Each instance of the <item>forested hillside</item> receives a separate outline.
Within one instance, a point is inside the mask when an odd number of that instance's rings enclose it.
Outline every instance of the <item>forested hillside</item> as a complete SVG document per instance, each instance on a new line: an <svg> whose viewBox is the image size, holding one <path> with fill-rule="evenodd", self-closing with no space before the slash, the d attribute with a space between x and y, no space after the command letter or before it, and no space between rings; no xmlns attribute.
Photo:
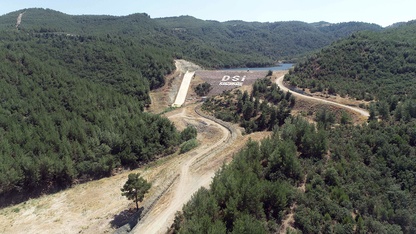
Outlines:
<svg viewBox="0 0 416 234"><path fill-rule="evenodd" d="M221 22L200 20L187 16L180 17L156 19L159 23L172 31L173 35L181 41L186 43L182 45L184 49L184 56L190 56L189 58L210 67L231 67L238 66L242 64L249 67L267 65L268 61L273 61L285 59L291 59L330 44L333 41L349 35L353 32L364 30L378 31L383 29L380 26L366 23L344 23L331 25L327 27L315 27L307 23L295 21L289 22L281 22L267 23L236 21Z"/></svg>
<svg viewBox="0 0 416 234"><path fill-rule="evenodd" d="M273 64L279 59L292 58L319 48L353 31L368 29L378 31L382 27L363 23L349 23L327 26L315 26L300 22L250 23L237 21L223 23L199 20L189 17L182 17L162 19L151 19L147 14L135 14L123 17L107 16L72 16L51 10L37 9L27 9L0 16L0 199L25 194L31 196L35 192L41 193L68 186L77 181L84 181L109 175L118 167L133 167L170 152L181 143L180 134L167 119L143 112L143 107L150 102L148 91L163 86L165 76L174 69L173 58L185 58L208 67L254 66ZM22 23L16 28L16 17L23 12ZM289 97L281 97L280 101L290 101ZM249 100L246 105L254 105L253 100ZM286 111L287 104L281 108Z"/></svg>
<svg viewBox="0 0 416 234"><path fill-rule="evenodd" d="M129 40L116 37L80 36L49 34L29 34L6 31L1 34L0 53L0 139L0 195L2 203L7 194L13 194L13 198L18 198L20 194L29 194L43 192L65 187L77 181L83 181L110 175L116 167L134 167L141 163L150 161L158 155L167 154L181 142L180 135L171 122L164 118L143 112L144 106L149 103L148 90L164 85L164 76L173 70L172 60L161 51L148 47L134 44Z"/></svg>
<svg viewBox="0 0 416 234"><path fill-rule="evenodd" d="M315 125L299 118L293 118L274 133L273 137L262 141L249 143L244 150L235 156L233 162L217 173L209 190L201 189L183 209L183 213L177 215L173 226L177 233L275 233L279 230L282 220L294 204L294 228L302 233L414 233L416 225L416 183L415 179L416 165L416 122L394 125L386 127L384 123L373 122L369 125L360 127L344 126L327 130L321 128L317 130ZM297 188L306 183L304 192Z"/></svg>
<svg viewBox="0 0 416 234"><path fill-rule="evenodd" d="M207 67L264 66L274 64L277 60L290 59L323 47L338 39L349 35L353 32L364 30L378 31L383 29L379 26L372 24L354 22L320 26L295 21L291 22L260 23L256 22L231 21L222 23L215 21L206 21L187 16L152 19L146 14L134 14L122 17L108 16L71 16L53 10L35 9L29 9L7 14L0 17L0 30L11 30L15 29L17 14L24 12L19 30L30 33L67 34L83 36L87 35L102 36L110 35L124 38L128 38L137 44L157 47L168 53L173 57L188 59Z"/></svg>
<svg viewBox="0 0 416 234"><path fill-rule="evenodd" d="M176 217L171 231L177 233L278 233L288 213L294 214L293 233L416 233L416 106L415 95L416 83L412 58L416 29L413 22L382 33L360 33L339 42L314 55L306 62L295 67L288 77L290 82L302 85L314 83L320 85L331 84L335 90L345 95L356 96L354 88L382 100L370 106L370 117L368 123L354 126L347 121L334 125L334 118L327 109L316 112L315 123L311 123L301 117L288 117L280 127L275 126L273 136L258 143L250 142L245 149L236 155L233 161L215 175L210 190L201 189ZM217 102L212 110L224 108L224 102ZM233 111L230 116L238 115L238 111Z"/></svg>
<svg viewBox="0 0 416 234"><path fill-rule="evenodd" d="M331 94L339 94L342 96L348 95L354 98L369 100L386 100L390 98L394 98L399 101L412 96L416 98L416 91L415 87L416 79L416 41L414 40L416 32L416 22L410 22L399 27L391 28L381 32L363 32L357 33L347 39L335 43L331 46L312 56L306 61L300 64L285 78L293 85L303 88L309 88L312 92L321 91L325 91Z"/></svg>

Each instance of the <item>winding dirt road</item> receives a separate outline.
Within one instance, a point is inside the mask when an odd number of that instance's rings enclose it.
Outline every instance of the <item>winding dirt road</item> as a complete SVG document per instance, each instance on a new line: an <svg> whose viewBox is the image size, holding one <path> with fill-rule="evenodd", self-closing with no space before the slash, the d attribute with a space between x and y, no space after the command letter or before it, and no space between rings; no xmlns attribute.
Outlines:
<svg viewBox="0 0 416 234"><path fill-rule="evenodd" d="M126 171L112 177L77 185L70 189L54 194L48 195L0 210L0 233L51 233L57 230L61 233L110 233L130 214L129 209L135 205L120 195L120 189L127 179L129 173L140 173L144 178L152 183L152 187L140 206L147 209L142 218L131 233L165 233L167 229L173 222L174 216L200 187L208 187L215 173L224 164L232 160L233 154L243 148L249 139L259 140L270 135L269 133L255 133L243 136L239 131L231 126L223 125L216 119L196 113L195 109L196 105L189 105L165 114L175 125L181 131L188 125L196 126L198 133L197 141L201 142L200 146L189 152L179 155L174 154L160 159L133 171Z"/></svg>
<svg viewBox="0 0 416 234"><path fill-rule="evenodd" d="M210 143L206 143L198 149L187 154L178 161L176 166L170 166L169 168L172 172L170 178L175 178L171 187L166 191L161 192L158 199L152 209L147 213L133 230L132 233L165 233L167 229L173 222L175 213L180 210L185 203L190 200L193 194L201 187L208 187L215 173L221 166L223 162L231 152L235 152L244 145L243 141L238 142L240 146L236 147L235 140L238 134L236 129L231 126L207 116L203 116L200 112L194 110L195 106L187 106L189 107L179 109L171 113L167 116L172 122L179 121L196 124L197 123L213 127L218 129L216 140ZM334 102L304 95L292 91L295 96L345 108L358 113L368 118L369 114L366 110ZM283 75L276 80L277 85L285 92L291 91L283 85ZM155 180L166 180L166 176L161 176L161 178Z"/></svg>
<svg viewBox="0 0 416 234"><path fill-rule="evenodd" d="M198 115L195 111L195 105L190 105L165 114L181 131L188 125L196 126L198 133L197 141L201 142L200 146L184 154L179 155L175 154L167 156L133 171L126 171L111 177L76 185L72 188L53 194L47 195L13 206L8 207L0 210L0 233L52 233L57 232L66 234L79 233L113 233L115 228L131 215L130 208L134 209L134 204L121 195L120 189L130 173L140 173L147 180L152 183L152 187L140 206L145 208L142 219L132 233L164 233L173 222L174 216L201 186L208 187L216 171L226 162L231 161L233 153L243 147L249 136L255 141L266 134L240 136L237 130L239 141L235 140L236 133L231 134L229 129L214 121Z"/></svg>
<svg viewBox="0 0 416 234"><path fill-rule="evenodd" d="M132 231L132 233L165 233L173 222L176 212L181 210L184 204L190 200L193 194L202 187L209 187L216 171L222 166L224 162L228 162L232 159L232 155L244 146L250 136L255 139L265 137L265 134L261 135L253 134L242 137L240 131L233 126L216 119L201 112L198 105L190 105L165 114L175 124L178 129L183 129L188 125L192 125L196 127L198 131L198 142L203 142L199 147L183 155L177 157L163 170L154 175L153 184L159 187L153 194L149 196L148 201L143 201L143 206L148 206L151 204L146 213ZM198 66L183 60L176 60L177 71L183 73L189 70L192 71L200 69ZM239 141L235 140L239 137Z"/></svg>
<svg viewBox="0 0 416 234"><path fill-rule="evenodd" d="M47 195L13 206L0 209L0 233L54 233L57 229L61 233L110 233L114 231L113 222L123 215L127 208L134 207L133 203L122 196L119 189L126 182L129 173L141 173L143 177L152 183L152 187L141 205L150 207L148 211L132 232L137 233L164 233L173 222L174 216L199 188L203 186L208 187L214 174L224 163L232 160L233 154L244 147L249 138L255 141L260 140L270 135L270 132L261 132L242 136L238 129L230 130L231 126L226 126L214 119L207 116L201 116L195 112L195 105L190 105L165 114L179 129L183 129L188 125L196 126L198 133L198 142L202 142L200 146L185 154L167 156L136 170L122 172L112 177L73 186L73 188L53 194ZM292 92L296 97L310 99L350 109L368 117L368 112L357 108L299 94ZM276 82L283 91L289 90L283 85L283 76L278 78Z"/></svg>
<svg viewBox="0 0 416 234"><path fill-rule="evenodd" d="M276 83L284 92L288 92L289 91L295 96L301 98L317 101L328 104L344 108L356 112L365 117L369 117L369 112L366 110L359 108L346 105L331 101L318 98L301 94L290 90L283 84L283 81L284 75L276 79Z"/></svg>
<svg viewBox="0 0 416 234"><path fill-rule="evenodd" d="M167 229L173 222L175 213L180 210L185 203L190 200L192 195L201 187L208 187L215 173L221 166L225 158L226 154L218 154L222 152L236 139L236 130L229 126L224 126L218 122L199 115L194 111L194 107L183 108L177 112L169 115L168 118L174 121L185 121L187 124L200 125L197 129L211 128L215 128L218 130L215 132L216 140L204 142L211 142L200 146L199 149L190 152L179 160L176 164L169 167L170 172L174 172L169 176L177 179L167 191L161 191L160 197L155 203L152 208L140 221L132 231L134 233L165 233ZM163 176L155 181L159 184L158 180L166 180L166 176Z"/></svg>

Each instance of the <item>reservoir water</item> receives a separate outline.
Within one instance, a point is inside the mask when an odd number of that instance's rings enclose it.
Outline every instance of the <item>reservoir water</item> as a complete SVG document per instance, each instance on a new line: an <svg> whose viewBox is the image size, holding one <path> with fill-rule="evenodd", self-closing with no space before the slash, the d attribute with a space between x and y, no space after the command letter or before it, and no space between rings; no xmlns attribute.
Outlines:
<svg viewBox="0 0 416 234"><path fill-rule="evenodd" d="M288 63L284 63L286 64L280 64L279 66L267 67L249 68L239 68L225 69L223 70L228 70L232 71L232 70L236 71L243 70L258 71L262 71L266 70L267 71L271 70L272 71L283 70L287 70L293 67L294 64Z"/></svg>

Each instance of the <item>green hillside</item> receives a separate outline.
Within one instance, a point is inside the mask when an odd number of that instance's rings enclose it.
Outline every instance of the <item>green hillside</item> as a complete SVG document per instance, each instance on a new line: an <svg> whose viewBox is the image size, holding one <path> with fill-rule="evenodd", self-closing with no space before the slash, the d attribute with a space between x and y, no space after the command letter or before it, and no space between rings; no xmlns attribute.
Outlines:
<svg viewBox="0 0 416 234"><path fill-rule="evenodd" d="M335 43L331 46L312 56L305 62L299 64L285 79L294 85L303 88L308 88L312 91L326 91L331 94L339 94L342 96L348 95L354 98L370 100L386 100L394 95L399 100L416 94L416 41L414 40L416 31L416 22L410 22L400 27L388 29L383 32L365 32L357 33L347 39Z"/></svg>
<svg viewBox="0 0 416 234"><path fill-rule="evenodd" d="M292 59L301 55L323 47L338 39L349 35L353 32L364 30L378 31L383 29L380 26L366 23L344 23L318 27L314 25L301 22L285 22L267 23L232 21L222 23L214 21L206 21L187 16L152 19L147 14L134 14L120 17L110 16L71 16L53 10L35 9L27 9L10 13L0 17L0 30L15 30L16 19L19 13L25 12L19 29L24 32L39 33L67 34L84 36L88 35L103 36L109 35L127 38L141 45L152 46L162 49L173 57L184 58L208 67L262 66L274 64L277 60Z"/></svg>
<svg viewBox="0 0 416 234"><path fill-rule="evenodd" d="M209 67L255 66L272 64L278 59L295 57L319 48L344 35L357 30L382 30L379 26L362 23L350 23L319 27L300 22L254 23L235 21L222 23L195 19L191 17L181 17L161 19L151 19L147 14L134 14L122 17L108 16L73 16L47 9L26 9L0 16L0 206L19 200L20 194L30 196L66 187L77 181L84 181L110 175L117 167L133 167L170 152L181 143L179 133L167 119L145 113L142 108L150 103L148 91L163 86L165 76L174 70L173 58L185 58ZM17 15L24 12L21 24L16 28Z"/></svg>
<svg viewBox="0 0 416 234"><path fill-rule="evenodd" d="M221 67L238 66L238 61L243 61L246 66L261 66L270 61L293 58L323 47L335 40L346 36L355 31L368 30L377 31L381 30L381 26L364 23L343 23L319 28L303 22L284 22L266 23L235 21L230 21L222 23L214 21L205 21L196 19L192 17L185 16L181 17L155 19L164 26L172 30L175 36L182 41L186 41L185 50L190 58L205 64L204 58L209 57L208 66ZM211 61L214 57L216 60ZM230 63L226 63L229 59Z"/></svg>
<svg viewBox="0 0 416 234"><path fill-rule="evenodd" d="M290 82L299 86L352 96L363 93L361 98L376 98L382 100L370 106L370 117L368 123L354 126L348 121L341 121L335 125L335 115L328 109L322 109L315 113L315 124L301 117L287 117L282 126L275 126L273 136L260 142L249 142L245 149L238 153L230 164L225 166L216 174L209 190L201 188L177 215L171 229L172 233L280 233L283 220L293 214L293 223L287 233L416 233L416 110L415 91L416 87L414 57L416 30L414 21L379 33L358 33L347 39L341 40L313 55L305 62L298 65L287 77ZM225 103L212 102L207 104L213 110L224 110ZM228 108L225 116L239 117L237 108Z"/></svg>
<svg viewBox="0 0 416 234"><path fill-rule="evenodd" d="M19 32L3 32L0 37L0 135L0 202L2 206L10 202L8 195L17 201L20 195L26 194L30 196L69 186L75 181L84 181L110 175L116 167L133 167L151 160L158 155L167 154L180 143L179 134L171 122L164 118L143 112L144 106L150 102L148 94L150 88L156 88L164 83L164 76L173 70L172 60L161 51L150 47L135 45L129 40L116 37L80 36L57 34L27 34Z"/></svg>
<svg viewBox="0 0 416 234"><path fill-rule="evenodd" d="M416 184L415 180L416 166L416 121L386 127L376 122L360 127L344 126L328 130L320 129L316 130L316 126L300 118L293 118L275 132L271 138L259 142L250 142L245 149L236 155L231 163L215 175L209 191L202 187L184 207L182 213L177 214L173 225L174 233L275 233L279 231L282 222L293 206L295 233L416 233ZM305 192L300 189L304 183Z"/></svg>

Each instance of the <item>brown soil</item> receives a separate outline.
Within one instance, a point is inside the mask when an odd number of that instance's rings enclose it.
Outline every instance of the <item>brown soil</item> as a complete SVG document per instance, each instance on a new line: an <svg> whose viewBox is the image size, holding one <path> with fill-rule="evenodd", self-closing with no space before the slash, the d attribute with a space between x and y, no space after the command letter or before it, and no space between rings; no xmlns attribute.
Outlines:
<svg viewBox="0 0 416 234"><path fill-rule="evenodd" d="M169 169L164 171L166 177L159 174L155 180L171 180L176 178L173 184L167 191L160 194L155 194L152 196L159 196L160 198L146 216L141 220L133 231L135 233L164 233L173 222L174 216L199 188L203 186L208 188L215 173L223 164L231 161L233 155L242 148L250 137L254 140L258 140L270 135L270 133L258 133L242 137L238 129L232 128L232 134L238 138L233 138L230 131L212 120L207 119L197 115L194 110L195 105L187 105L189 106L165 114L179 128L183 128L187 125L191 124L195 126L198 130L199 135L198 139L201 143L198 148L182 156L166 167Z"/></svg>
<svg viewBox="0 0 416 234"><path fill-rule="evenodd" d="M340 107L329 105L311 100L297 98L296 101L294 108L292 110L292 115L300 115L304 117L310 121L310 122L314 122L315 114L319 109L326 108L336 115L337 119L341 116L342 112L346 111L351 118L352 118L351 122L355 124L361 124L367 121L366 117L359 114L357 112L351 111L346 110Z"/></svg>
<svg viewBox="0 0 416 234"><path fill-rule="evenodd" d="M297 207L296 201L290 208L289 212L282 221L282 223L280 227L279 234L284 234L288 232L288 230L295 231L294 225L295 221L294 217L295 213L295 210ZM298 189L303 193L305 193L306 189L306 181L307 177L305 175L303 182L299 185Z"/></svg>

